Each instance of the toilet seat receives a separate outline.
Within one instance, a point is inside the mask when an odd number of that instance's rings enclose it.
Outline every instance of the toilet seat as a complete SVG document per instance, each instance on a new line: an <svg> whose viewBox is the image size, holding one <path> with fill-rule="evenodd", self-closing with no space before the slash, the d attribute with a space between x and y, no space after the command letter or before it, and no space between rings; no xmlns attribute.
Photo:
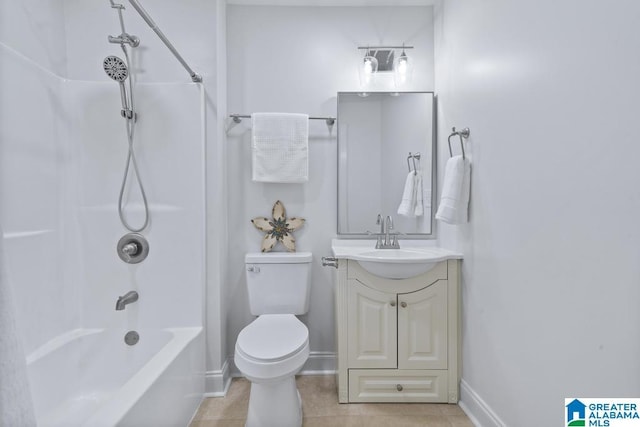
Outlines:
<svg viewBox="0 0 640 427"><path fill-rule="evenodd" d="M278 381L286 377L296 374L303 366L309 355L308 328L292 314L270 314L260 316L241 331L236 342L235 351L235 363L240 372L252 382Z"/></svg>
<svg viewBox="0 0 640 427"><path fill-rule="evenodd" d="M241 331L237 339L236 348L245 358L258 362L276 362L284 360L299 352L308 342L308 328L292 314L271 314L260 316Z"/></svg>

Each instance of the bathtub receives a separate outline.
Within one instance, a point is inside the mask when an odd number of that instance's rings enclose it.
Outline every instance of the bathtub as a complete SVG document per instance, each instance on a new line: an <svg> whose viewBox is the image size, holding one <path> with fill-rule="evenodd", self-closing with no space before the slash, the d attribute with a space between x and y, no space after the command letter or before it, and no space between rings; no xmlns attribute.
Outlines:
<svg viewBox="0 0 640 427"><path fill-rule="evenodd" d="M39 427L67 427L84 426L91 427L136 426L187 426L201 401L204 390L204 338L201 327L154 330L138 330L140 341L132 347L124 343L124 336L127 331L111 329L80 329L71 331L58 337L42 346L27 357L29 380Z"/></svg>

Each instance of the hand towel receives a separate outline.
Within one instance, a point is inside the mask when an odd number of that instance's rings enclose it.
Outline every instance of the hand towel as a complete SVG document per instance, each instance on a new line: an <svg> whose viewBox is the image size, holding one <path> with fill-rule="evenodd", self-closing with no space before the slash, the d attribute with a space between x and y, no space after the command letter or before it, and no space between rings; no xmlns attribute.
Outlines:
<svg viewBox="0 0 640 427"><path fill-rule="evenodd" d="M470 190L470 178L471 166L469 161L461 156L454 156L448 160L446 165L441 200L436 215L436 219L451 224L462 224L468 222L468 209Z"/></svg>
<svg viewBox="0 0 640 427"><path fill-rule="evenodd" d="M415 192L416 196L414 208L414 217L421 217L424 213L423 187L422 173L418 170L414 177L415 187Z"/></svg>
<svg viewBox="0 0 640 427"><path fill-rule="evenodd" d="M414 171L410 171L407 176L402 197L401 202L398 208L397 213L404 216L410 217L414 216L415 212L416 204L416 185L415 175Z"/></svg>
<svg viewBox="0 0 640 427"><path fill-rule="evenodd" d="M274 113L253 113L252 118L252 181L279 183L299 183L308 181L308 115L302 114Z"/></svg>
<svg viewBox="0 0 640 427"><path fill-rule="evenodd" d="M0 426L13 426L36 427L36 420L26 370L26 362L17 328L12 294L4 262L2 250L2 231L0 228L0 380Z"/></svg>

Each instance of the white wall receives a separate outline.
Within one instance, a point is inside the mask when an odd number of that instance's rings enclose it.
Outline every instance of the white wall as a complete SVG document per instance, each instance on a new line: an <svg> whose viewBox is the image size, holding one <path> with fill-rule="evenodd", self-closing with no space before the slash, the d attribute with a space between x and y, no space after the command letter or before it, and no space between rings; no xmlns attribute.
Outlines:
<svg viewBox="0 0 640 427"><path fill-rule="evenodd" d="M64 17L63 10L63 0L29 0L17 1L2 0L0 4L0 41L47 70L59 76L65 76L67 58L66 54Z"/></svg>
<svg viewBox="0 0 640 427"><path fill-rule="evenodd" d="M24 350L28 353L53 337L77 324L80 311L78 290L65 272L65 259L61 250L66 240L65 225L69 211L64 202L66 194L65 169L68 165L68 145L65 138L64 111L61 107L61 93L62 79L58 74L63 68L65 57L64 43L57 44L52 40L64 40L64 24L59 1L42 2L38 1L10 2L0 2L0 219L2 223L7 279L13 290L17 319Z"/></svg>
<svg viewBox="0 0 640 427"><path fill-rule="evenodd" d="M429 90L433 88L432 7L392 8L388 7L270 7L229 5L227 9L228 111L247 114L263 111L300 112L312 115L336 115L336 95L338 91L357 91L359 86L357 67L361 53L356 46L364 44L395 44L405 42L415 46L416 66L420 71L414 75L413 90ZM284 203L288 214L306 218L306 225L295 234L298 250L314 252L310 311L303 319L309 327L312 356L306 369L333 369L334 333L332 283L329 269L321 267L320 258L330 254L330 241L336 231L336 128L330 128L322 121L311 121L310 126L310 180L305 185L255 183L251 181L249 141L250 121L245 119L240 125L230 125L227 140L229 175L229 273L226 281L228 305L227 349L231 357L238 332L252 320L247 303L243 255L249 251L259 251L262 234L251 225L250 219L259 215L269 215L274 202L279 199ZM372 212L371 220L374 227L376 212Z"/></svg>
<svg viewBox="0 0 640 427"><path fill-rule="evenodd" d="M456 229L440 226L441 242L463 250L463 378L462 401L485 426L548 426L563 423L564 397L640 397L640 310L640 244L640 199L638 191L640 147L634 126L639 116L640 34L640 4L634 0L598 1L482 1L448 0L436 12L436 87L439 95L440 171L447 157L446 140L450 126L470 126L471 134L467 148L473 164L470 224Z"/></svg>

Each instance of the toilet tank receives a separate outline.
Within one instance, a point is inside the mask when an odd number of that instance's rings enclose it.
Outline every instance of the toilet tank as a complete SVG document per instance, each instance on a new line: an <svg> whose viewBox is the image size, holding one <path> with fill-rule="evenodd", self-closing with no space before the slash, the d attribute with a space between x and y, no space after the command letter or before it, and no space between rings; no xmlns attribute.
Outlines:
<svg viewBox="0 0 640 427"><path fill-rule="evenodd" d="M310 287L310 279L312 252L297 252L291 253L271 252L269 253L248 253L245 257L245 267L248 290L250 311L253 315L272 314L293 314L297 315L304 314L308 311Z"/></svg>

